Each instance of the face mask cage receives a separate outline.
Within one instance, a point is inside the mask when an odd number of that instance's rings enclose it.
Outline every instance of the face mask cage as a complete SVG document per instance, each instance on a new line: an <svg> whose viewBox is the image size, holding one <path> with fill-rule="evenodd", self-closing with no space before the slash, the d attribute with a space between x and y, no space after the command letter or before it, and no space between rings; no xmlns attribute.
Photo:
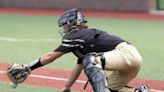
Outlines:
<svg viewBox="0 0 164 92"><path fill-rule="evenodd" d="M58 31L58 32L62 38L65 34L66 33L64 33L62 28L61 27Z"/></svg>

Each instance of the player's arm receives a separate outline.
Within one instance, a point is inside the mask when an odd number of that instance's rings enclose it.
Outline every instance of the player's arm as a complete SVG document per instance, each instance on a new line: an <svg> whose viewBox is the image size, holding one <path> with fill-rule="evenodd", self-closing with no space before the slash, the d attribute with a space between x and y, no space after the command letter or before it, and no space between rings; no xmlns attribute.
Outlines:
<svg viewBox="0 0 164 92"><path fill-rule="evenodd" d="M64 54L64 52L55 51L51 51L53 52L50 52L42 56L41 58L37 59L30 64L31 65L25 64L12 64L8 67L7 74L9 78L12 82L12 88L16 88L16 87L18 83L23 83L21 82L25 81L26 78L31 74L31 70L33 70L49 63L50 63L56 59Z"/></svg>
<svg viewBox="0 0 164 92"><path fill-rule="evenodd" d="M32 70L42 66L50 63L56 59L66 53L63 52L53 51L51 52L49 52L42 56L41 58L37 59L30 64L30 69Z"/></svg>
<svg viewBox="0 0 164 92"><path fill-rule="evenodd" d="M62 90L62 92L70 92L70 89L71 87L75 82L81 73L82 69L82 64L76 64L74 68L73 69L72 73L68 81Z"/></svg>

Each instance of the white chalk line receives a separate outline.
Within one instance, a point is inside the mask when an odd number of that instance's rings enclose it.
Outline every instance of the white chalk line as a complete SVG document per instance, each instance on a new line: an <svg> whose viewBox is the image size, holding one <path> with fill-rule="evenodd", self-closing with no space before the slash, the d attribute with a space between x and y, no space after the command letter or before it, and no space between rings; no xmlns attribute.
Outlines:
<svg viewBox="0 0 164 92"><path fill-rule="evenodd" d="M67 80L69 79L65 78L54 77L41 75L31 74L30 77L37 78L45 79L52 80L65 81L69 81ZM85 84L86 82L87 81L80 80L76 80L77 83L81 83ZM0 70L0 74L2 74L6 73L6 71Z"/></svg>
<svg viewBox="0 0 164 92"><path fill-rule="evenodd" d="M21 38L17 39L19 38L6 37L0 37L0 41L13 42L54 42L56 40L52 38Z"/></svg>
<svg viewBox="0 0 164 92"><path fill-rule="evenodd" d="M29 76L32 77L36 78L47 79L54 80L63 81L68 81L68 79L66 78L53 77L40 75L36 75L32 74L32 75ZM86 83L86 81L80 80L76 80L77 83L84 83L82 84Z"/></svg>
<svg viewBox="0 0 164 92"><path fill-rule="evenodd" d="M30 77L37 78L45 79L50 80L64 81L68 81L68 78L64 78L54 77L41 75L31 74ZM152 92L164 92L164 91L160 90L152 89L149 90ZM83 80L76 80L77 83L80 83L85 84L87 82ZM0 74L2 74L6 73L6 71L0 70Z"/></svg>

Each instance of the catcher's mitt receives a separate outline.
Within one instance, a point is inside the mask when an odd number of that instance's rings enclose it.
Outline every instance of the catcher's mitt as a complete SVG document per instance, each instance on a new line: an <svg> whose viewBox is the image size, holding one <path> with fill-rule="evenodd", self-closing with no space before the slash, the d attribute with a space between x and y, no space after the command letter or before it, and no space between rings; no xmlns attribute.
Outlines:
<svg viewBox="0 0 164 92"><path fill-rule="evenodd" d="M12 64L8 67L7 74L7 75L12 82L17 84L20 83L24 82L24 81L31 73L31 68L30 70L29 65L23 64Z"/></svg>

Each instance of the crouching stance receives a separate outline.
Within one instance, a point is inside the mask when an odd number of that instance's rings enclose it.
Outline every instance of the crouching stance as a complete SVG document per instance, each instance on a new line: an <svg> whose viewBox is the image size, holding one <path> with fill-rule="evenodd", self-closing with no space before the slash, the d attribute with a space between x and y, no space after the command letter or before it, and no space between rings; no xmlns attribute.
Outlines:
<svg viewBox="0 0 164 92"><path fill-rule="evenodd" d="M73 69L71 76L66 84L62 90L62 92L71 92L71 87L79 76L83 68L89 80L92 85L94 92L133 92L137 91L142 92L149 92L145 86L143 86L139 89L135 89L131 87L126 87L126 86L138 73L140 69L142 59L139 53L136 48L127 41L119 37L99 29L92 28L88 28L87 20L81 12L77 9L74 8L67 11L60 17L58 21L58 25L62 28L61 33L63 34L62 41L57 48L52 51L49 52L42 56L38 59L34 60L32 63L23 65L15 64L8 68L8 75L12 82L16 83L21 83L30 75L31 71L35 69L48 64L54 61L58 58L70 52L72 52L77 58L77 63L75 67ZM110 77L106 80L103 69L112 71ZM92 53L96 52L96 54ZM71 61L67 62L70 63ZM101 54L98 53L103 53Z"/></svg>

